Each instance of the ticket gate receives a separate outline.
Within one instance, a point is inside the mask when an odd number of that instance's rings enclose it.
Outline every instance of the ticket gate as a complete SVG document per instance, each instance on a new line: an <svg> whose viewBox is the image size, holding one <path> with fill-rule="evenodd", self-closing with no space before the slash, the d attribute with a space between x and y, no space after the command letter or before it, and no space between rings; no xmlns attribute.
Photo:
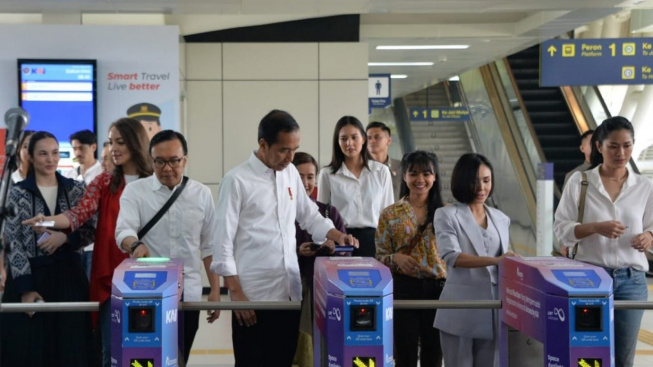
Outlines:
<svg viewBox="0 0 653 367"><path fill-rule="evenodd" d="M612 288L612 279L603 268L559 257L539 257L521 258L511 257L503 260L500 266L500 296L502 303L499 320L500 366L512 367L519 366L575 367L614 367L614 314Z"/></svg>
<svg viewBox="0 0 653 367"><path fill-rule="evenodd" d="M178 308L183 290L183 260L163 258L141 258L139 259L126 259L115 269L112 284L111 309L111 367L177 367L182 356L178 356Z"/></svg>
<svg viewBox="0 0 653 367"><path fill-rule="evenodd" d="M384 265L372 258L344 257L318 257L315 262L314 281L314 327L313 331L314 351L314 367L394 367L393 342L393 319L392 276L390 270Z"/></svg>

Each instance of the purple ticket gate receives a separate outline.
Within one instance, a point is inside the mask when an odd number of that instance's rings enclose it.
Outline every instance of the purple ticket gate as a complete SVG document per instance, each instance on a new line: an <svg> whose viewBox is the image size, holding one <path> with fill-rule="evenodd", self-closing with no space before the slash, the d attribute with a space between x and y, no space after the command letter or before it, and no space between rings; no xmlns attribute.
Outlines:
<svg viewBox="0 0 653 367"><path fill-rule="evenodd" d="M126 259L114 270L111 301L111 367L179 367L178 344L178 307L183 290L183 260L163 258L142 258L140 259Z"/></svg>
<svg viewBox="0 0 653 367"><path fill-rule="evenodd" d="M394 367L393 342L393 318L392 277L389 268L372 258L344 257L318 257L315 262L314 283L314 327L313 331L314 351L314 367Z"/></svg>
<svg viewBox="0 0 653 367"><path fill-rule="evenodd" d="M567 367L614 367L614 318L612 280L603 268L559 257L541 257L519 258L510 257L503 260L500 266L500 297L502 304L499 321L500 367L528 366Z"/></svg>

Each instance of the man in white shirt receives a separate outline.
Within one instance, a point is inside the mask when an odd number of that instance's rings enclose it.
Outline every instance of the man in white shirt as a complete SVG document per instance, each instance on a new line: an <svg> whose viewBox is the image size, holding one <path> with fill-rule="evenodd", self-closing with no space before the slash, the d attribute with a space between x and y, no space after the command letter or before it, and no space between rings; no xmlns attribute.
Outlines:
<svg viewBox="0 0 653 367"><path fill-rule="evenodd" d="M371 159L386 165L390 170L392 179L394 199L397 202L400 198L400 189L402 181L401 161L389 157L388 150L392 143L391 130L383 122L370 122L366 127L366 132L368 140L368 150Z"/></svg>
<svg viewBox="0 0 653 367"><path fill-rule="evenodd" d="M102 168L100 162L96 159L97 143L97 139L95 134L89 130L83 130L75 133L70 136L70 139L74 154L79 166L68 171L64 175L65 177L85 182L88 185L98 174L102 172Z"/></svg>
<svg viewBox="0 0 653 367"><path fill-rule="evenodd" d="M120 199L120 210L116 227L116 242L124 252L129 252L135 258L152 256L182 259L184 264L184 301L196 302L201 300L202 293L201 274L201 262L203 262L211 289L208 301L219 301L220 295L219 277L209 271L212 258L211 252L217 240L215 209L210 189L196 181L189 179L178 198L154 226L141 238L137 237L138 231L146 225L165 204L182 182L184 169L187 161L187 143L182 134L171 130L165 130L156 134L150 142L150 149L154 170L154 175L131 183L125 187ZM183 330L183 345L184 361L187 362L195 335L199 326L199 311L185 311L180 326ZM219 311L209 311L207 320L210 324L218 318Z"/></svg>
<svg viewBox="0 0 653 367"><path fill-rule="evenodd" d="M227 173L221 182L217 207L217 238L211 271L223 276L232 301L301 301L301 282L296 251L295 222L312 235L314 242L320 243L330 239L340 244L358 245L357 240L335 229L331 221L319 214L317 205L307 196L297 170L291 163L300 140L299 126L292 116L285 111L273 110L262 119L258 128L259 149L252 154L249 159ZM236 367L291 366L297 343L300 311L233 311L232 322L232 337Z"/></svg>
<svg viewBox="0 0 653 367"><path fill-rule="evenodd" d="M68 171L63 176L80 181L84 181L87 186L98 174L102 173L102 168L100 162L96 160L95 156L97 148L97 139L95 134L89 130L82 130L71 134L70 139L74 154L79 164L79 166ZM94 244L92 243L83 249L82 264L89 280L91 271L92 259Z"/></svg>

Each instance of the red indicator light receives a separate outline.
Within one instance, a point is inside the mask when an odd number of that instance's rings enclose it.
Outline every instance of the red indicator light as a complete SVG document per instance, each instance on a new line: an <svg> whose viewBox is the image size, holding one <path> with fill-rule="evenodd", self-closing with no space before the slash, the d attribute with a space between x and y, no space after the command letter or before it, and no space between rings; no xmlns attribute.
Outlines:
<svg viewBox="0 0 653 367"><path fill-rule="evenodd" d="M366 309L365 308L361 308L360 311L360 312L364 314L366 311Z"/></svg>
<svg viewBox="0 0 653 367"><path fill-rule="evenodd" d="M142 315L140 316L146 316L147 312L146 310L141 310L140 314Z"/></svg>
<svg viewBox="0 0 653 367"><path fill-rule="evenodd" d="M583 313L588 313L589 311L589 310L585 308L584 310L583 308Z"/></svg>

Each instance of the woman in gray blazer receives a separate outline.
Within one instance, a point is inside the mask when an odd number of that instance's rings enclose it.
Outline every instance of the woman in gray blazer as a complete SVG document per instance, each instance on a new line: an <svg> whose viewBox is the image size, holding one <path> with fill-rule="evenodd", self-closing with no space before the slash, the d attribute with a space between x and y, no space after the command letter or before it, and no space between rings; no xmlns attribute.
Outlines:
<svg viewBox="0 0 653 367"><path fill-rule="evenodd" d="M434 226L438 251L448 268L448 278L439 300L498 300L498 264L505 256L516 256L508 250L510 219L500 211L484 204L492 193L494 178L492 164L481 154L465 154L459 158L453 170L451 186L453 196L460 203L438 209L434 216ZM496 312L490 309L442 309L437 312L434 324L440 331L440 341L446 366L468 367L493 366L498 366L498 356L496 338Z"/></svg>

